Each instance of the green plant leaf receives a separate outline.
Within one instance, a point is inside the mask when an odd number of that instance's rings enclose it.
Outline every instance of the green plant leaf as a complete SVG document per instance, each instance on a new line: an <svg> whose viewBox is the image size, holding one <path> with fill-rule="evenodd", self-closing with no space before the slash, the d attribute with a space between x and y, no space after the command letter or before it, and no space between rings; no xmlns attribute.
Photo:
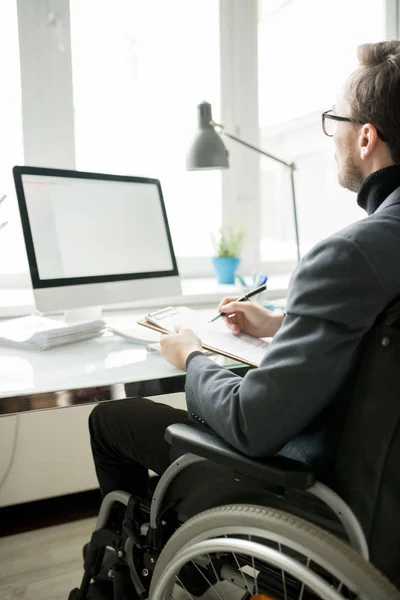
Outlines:
<svg viewBox="0 0 400 600"><path fill-rule="evenodd" d="M240 255L245 237L245 233L243 229L235 228L232 227L224 229L221 227L219 230L218 236L211 234L212 241L217 257L237 257Z"/></svg>

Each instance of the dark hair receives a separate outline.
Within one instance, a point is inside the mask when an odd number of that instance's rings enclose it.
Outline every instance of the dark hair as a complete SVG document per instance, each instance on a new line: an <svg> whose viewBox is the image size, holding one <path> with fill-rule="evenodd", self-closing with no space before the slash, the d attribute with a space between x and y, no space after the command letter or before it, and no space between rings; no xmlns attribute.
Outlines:
<svg viewBox="0 0 400 600"><path fill-rule="evenodd" d="M376 126L385 136L394 164L400 164L400 41L386 41L372 44L364 44L358 47L358 56L360 67L350 76L347 92L347 99L349 103L352 118L361 123L370 123Z"/></svg>

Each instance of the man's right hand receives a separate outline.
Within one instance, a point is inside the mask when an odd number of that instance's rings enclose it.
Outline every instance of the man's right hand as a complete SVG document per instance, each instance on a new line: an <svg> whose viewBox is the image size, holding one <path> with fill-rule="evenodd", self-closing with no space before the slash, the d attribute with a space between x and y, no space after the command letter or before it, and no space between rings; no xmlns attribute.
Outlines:
<svg viewBox="0 0 400 600"><path fill-rule="evenodd" d="M283 321L284 315L275 313L263 307L250 299L242 302L237 302L238 297L224 297L221 301L217 310L233 316L226 316L222 318L235 335L239 335L239 333L246 333L255 337L273 337L280 327Z"/></svg>

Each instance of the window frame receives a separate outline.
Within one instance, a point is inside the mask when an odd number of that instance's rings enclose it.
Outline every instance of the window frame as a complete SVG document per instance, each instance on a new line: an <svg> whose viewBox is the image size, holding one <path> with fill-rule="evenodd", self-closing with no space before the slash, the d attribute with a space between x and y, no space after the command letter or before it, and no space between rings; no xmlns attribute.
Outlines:
<svg viewBox="0 0 400 600"><path fill-rule="evenodd" d="M387 40L396 40L400 39L400 0L386 0L384 5L385 13L385 36Z"/></svg>
<svg viewBox="0 0 400 600"><path fill-rule="evenodd" d="M74 118L69 0L54 0L50 12L48 0L17 0L21 71L22 107L24 162L29 165L75 169ZM257 146L259 142L258 97L258 2L244 2L240 0L219 0L220 19L221 119L227 131ZM222 173L222 222L225 227L235 221L246 225L246 244L242 257L241 268L244 273L259 270L270 274L290 272L296 263L277 260L262 263L260 249L261 236L259 215L260 205L260 155L224 138L230 154L231 167ZM181 277L205 277L214 275L210 257L181 257L177 256ZM385 0L386 39L400 39L400 0ZM0 287L23 287L29 284L29 272L0 275Z"/></svg>

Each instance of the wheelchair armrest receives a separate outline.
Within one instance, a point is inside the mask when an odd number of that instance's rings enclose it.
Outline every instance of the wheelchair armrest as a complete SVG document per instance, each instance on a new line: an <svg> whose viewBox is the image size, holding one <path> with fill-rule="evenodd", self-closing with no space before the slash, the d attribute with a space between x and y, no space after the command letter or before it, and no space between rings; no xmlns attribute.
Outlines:
<svg viewBox="0 0 400 600"><path fill-rule="evenodd" d="M166 429L165 440L172 446L176 446L181 452L193 454L234 469L236 473L255 479L270 486L302 490L310 488L316 480L313 471L304 464L288 458L277 456L273 456L263 459L250 458L239 452L232 447L210 430L193 424L173 424Z"/></svg>

